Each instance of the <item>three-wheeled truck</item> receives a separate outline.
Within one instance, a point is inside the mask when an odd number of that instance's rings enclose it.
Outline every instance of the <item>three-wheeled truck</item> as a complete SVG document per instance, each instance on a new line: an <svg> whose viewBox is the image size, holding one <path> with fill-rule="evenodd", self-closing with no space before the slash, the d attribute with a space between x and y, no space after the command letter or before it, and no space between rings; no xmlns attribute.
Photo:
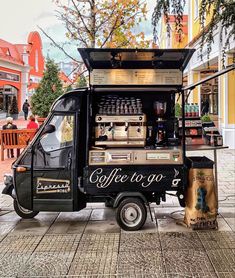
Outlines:
<svg viewBox="0 0 235 278"><path fill-rule="evenodd" d="M22 218L31 218L41 211L78 211L86 207L87 202L104 202L116 209L116 218L119 225L126 230L138 230L145 224L149 204L153 202L159 204L166 199L166 192L175 191L181 206L185 205L184 198L188 177L186 162L184 126L184 97L180 98L182 106L182 136L179 136L178 121L175 116L176 94L182 95L183 73L194 51L193 49L97 49L90 48L78 50L89 72L89 87L74 90L59 97L52 106L49 116L32 141L13 164L13 176L5 176L5 188L3 193L13 196L15 210Z"/></svg>

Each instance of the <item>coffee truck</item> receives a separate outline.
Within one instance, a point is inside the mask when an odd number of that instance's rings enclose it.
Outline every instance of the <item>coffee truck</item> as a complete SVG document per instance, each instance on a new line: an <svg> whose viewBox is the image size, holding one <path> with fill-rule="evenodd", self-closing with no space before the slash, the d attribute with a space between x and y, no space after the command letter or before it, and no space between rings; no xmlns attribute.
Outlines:
<svg viewBox="0 0 235 278"><path fill-rule="evenodd" d="M89 72L89 87L76 89L60 96L54 103L44 124L30 143L13 164L13 176L7 174L4 179L6 186L2 192L13 197L15 210L20 217L31 218L35 216L41 211L78 211L86 207L87 202L105 202L107 206L111 206L116 209L116 219L121 228L128 230L138 230L144 225L151 202L158 204L166 199L166 193L175 192L181 206L186 205L184 200L188 177L188 170L186 165L184 103L182 87L183 81L183 72L194 52L194 49L102 49L89 48L78 50ZM182 133L179 137L178 120L175 116L176 95L182 106Z"/></svg>

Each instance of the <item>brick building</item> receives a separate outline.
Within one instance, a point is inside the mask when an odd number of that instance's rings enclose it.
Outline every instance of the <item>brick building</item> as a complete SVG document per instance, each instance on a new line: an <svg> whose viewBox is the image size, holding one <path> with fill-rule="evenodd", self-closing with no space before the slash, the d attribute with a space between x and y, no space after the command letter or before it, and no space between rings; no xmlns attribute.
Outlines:
<svg viewBox="0 0 235 278"><path fill-rule="evenodd" d="M0 117L5 117L12 99L14 95L17 98L19 111L21 111L22 105L25 99L29 99L35 90L43 75L44 65L44 58L42 52L42 43L41 38L38 32L34 31L29 34L28 39L26 44L13 44L6 41L0 39Z"/></svg>

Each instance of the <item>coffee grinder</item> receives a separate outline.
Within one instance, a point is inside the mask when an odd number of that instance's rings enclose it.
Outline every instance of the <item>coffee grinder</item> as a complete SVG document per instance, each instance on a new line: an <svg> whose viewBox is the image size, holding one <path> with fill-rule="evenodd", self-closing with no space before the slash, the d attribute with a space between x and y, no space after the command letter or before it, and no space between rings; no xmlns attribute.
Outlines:
<svg viewBox="0 0 235 278"><path fill-rule="evenodd" d="M166 114L167 102L165 101L155 101L153 106L154 110L154 113L156 117L155 128L155 147L161 147L165 145L167 140L166 135L166 126L165 128L166 123L165 114Z"/></svg>

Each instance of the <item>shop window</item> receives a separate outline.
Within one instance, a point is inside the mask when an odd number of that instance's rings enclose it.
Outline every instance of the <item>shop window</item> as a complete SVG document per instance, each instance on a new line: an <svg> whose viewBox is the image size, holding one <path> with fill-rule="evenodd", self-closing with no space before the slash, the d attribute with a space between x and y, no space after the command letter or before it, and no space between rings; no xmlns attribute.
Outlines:
<svg viewBox="0 0 235 278"><path fill-rule="evenodd" d="M205 111L205 104L207 101L208 108L206 109L206 113L217 115L218 115L218 78L213 79L201 85L201 114L203 115ZM201 74L202 79L210 75L205 73L203 74ZM212 74L212 73L213 72L209 73Z"/></svg>
<svg viewBox="0 0 235 278"><path fill-rule="evenodd" d="M3 92L0 87L0 113L4 111L4 97Z"/></svg>
<svg viewBox="0 0 235 278"><path fill-rule="evenodd" d="M11 54L8 48L6 54L7 56L11 56Z"/></svg>

